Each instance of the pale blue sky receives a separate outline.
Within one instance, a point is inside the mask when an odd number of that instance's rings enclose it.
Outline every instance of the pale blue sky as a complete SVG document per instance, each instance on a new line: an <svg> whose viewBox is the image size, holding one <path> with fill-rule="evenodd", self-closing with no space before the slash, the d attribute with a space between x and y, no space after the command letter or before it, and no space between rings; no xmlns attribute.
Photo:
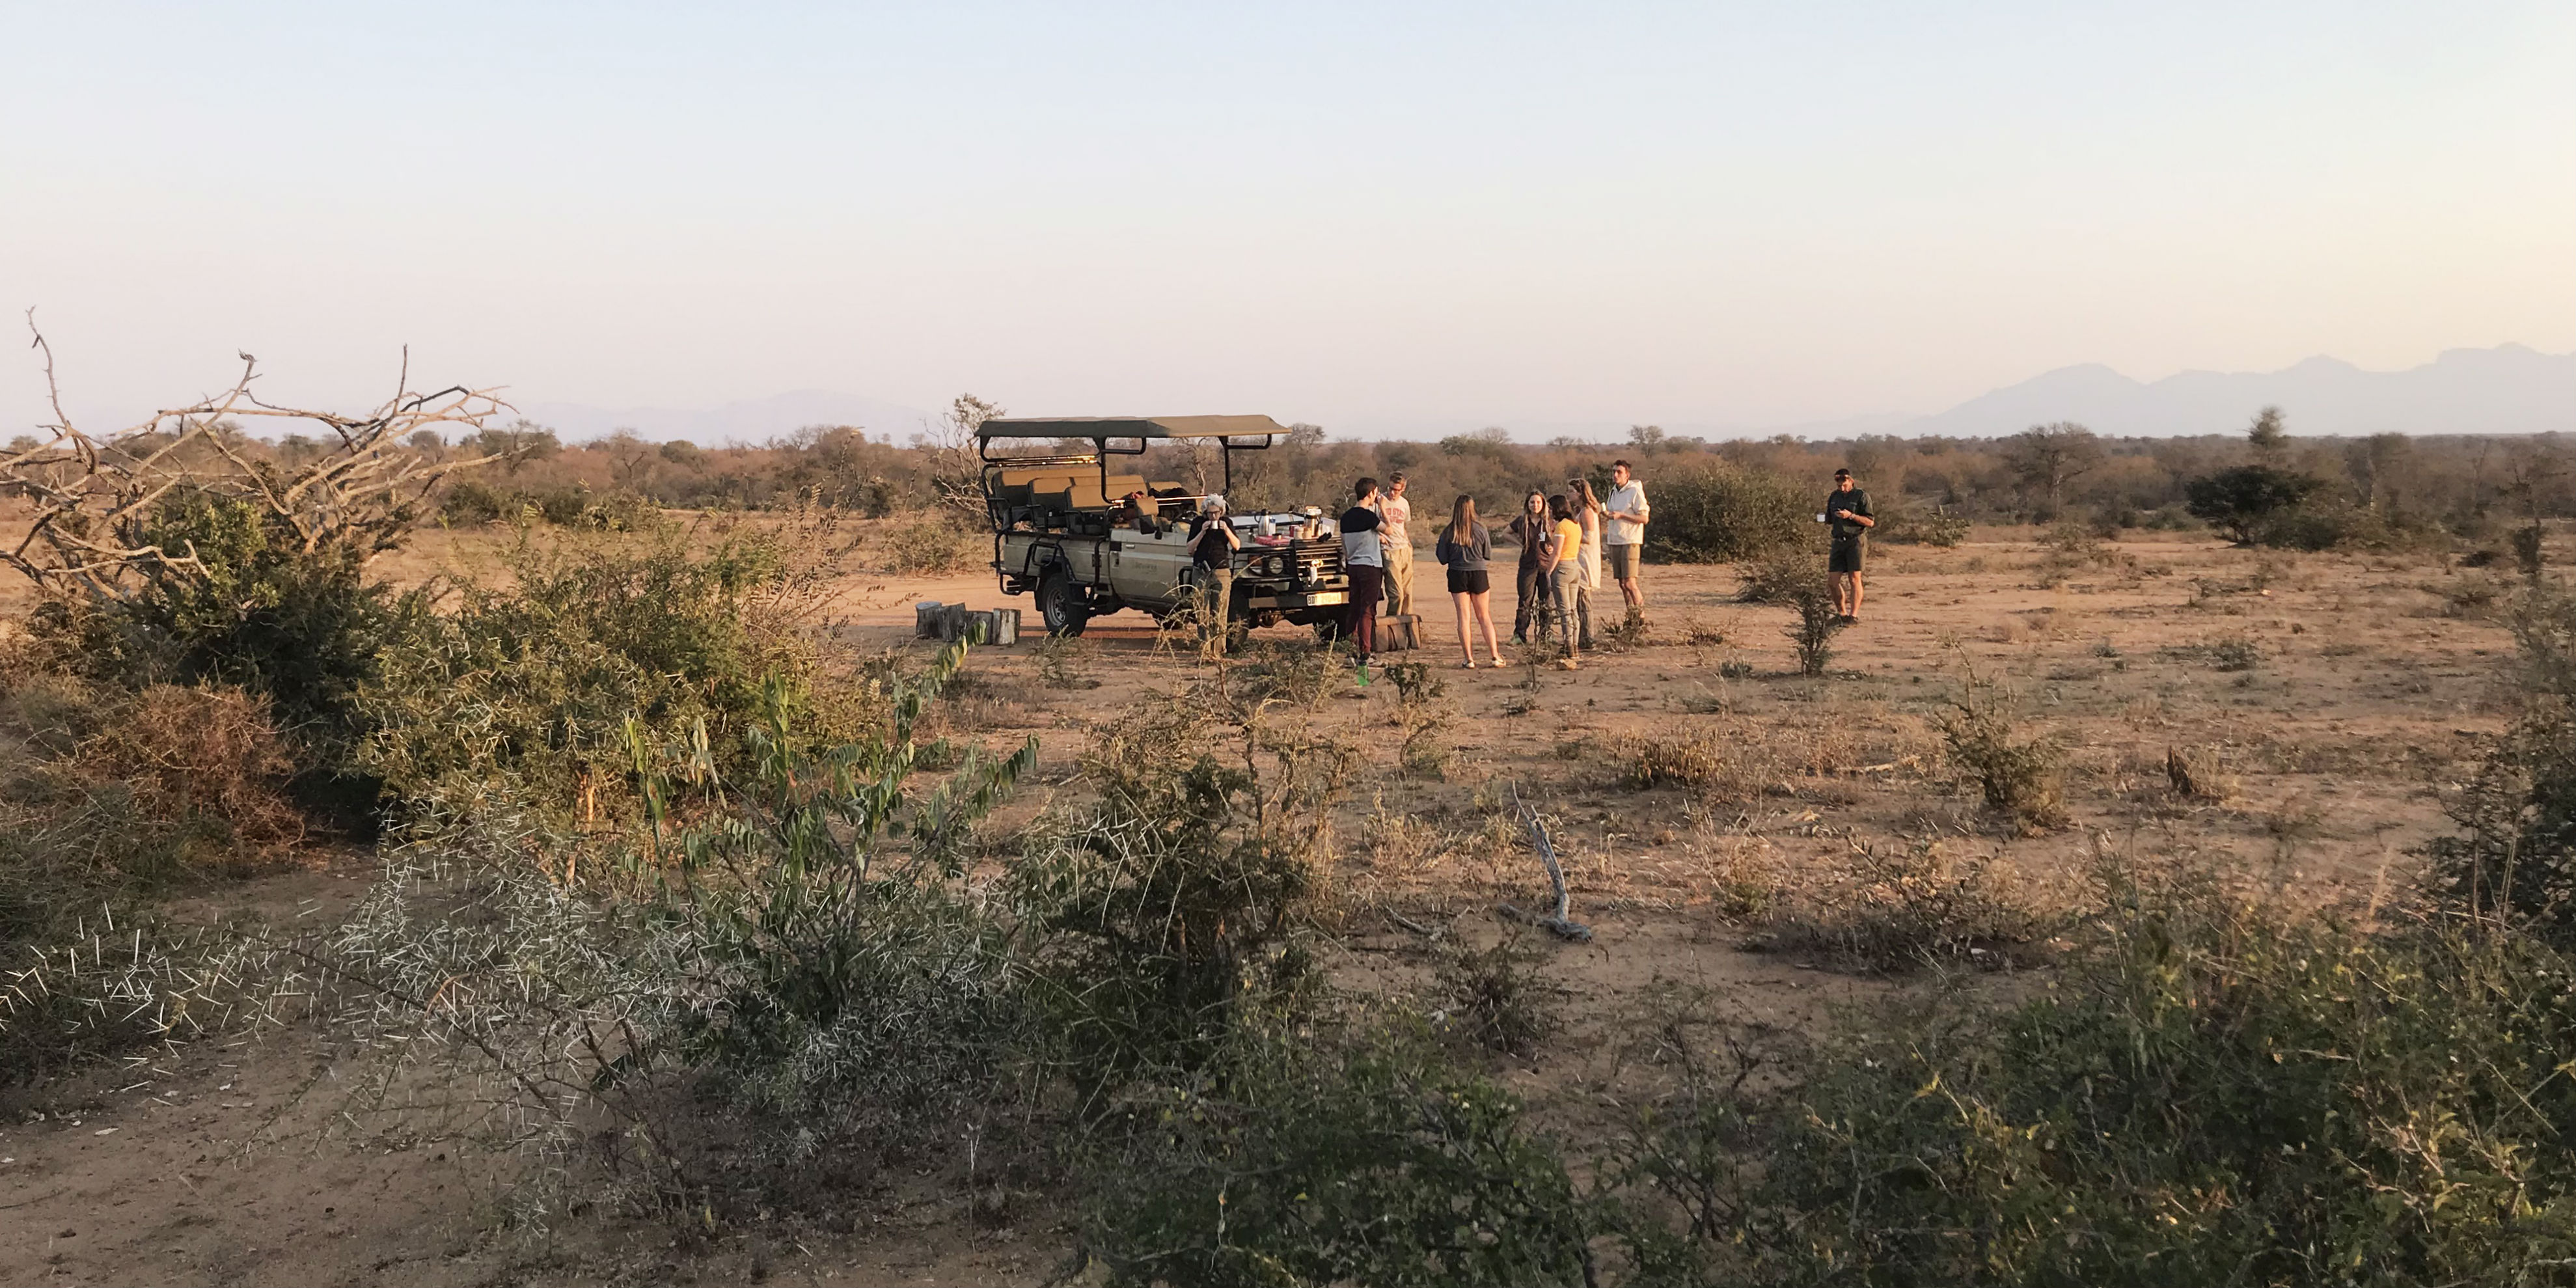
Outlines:
<svg viewBox="0 0 2576 1288"><path fill-rule="evenodd" d="M237 348L262 356L276 397L344 402L379 393L406 341L421 376L508 384L524 400L691 407L818 387L929 406L971 388L1027 413L1261 411L1361 433L1446 432L1489 422L1769 424L1941 406L2058 365L2101 361L2145 379L2189 368L2272 369L2321 352L2384 368L2505 341L2576 350L2576 4L1340 5L405 5L8 4L0 16L0 305L39 306L77 414L177 400L223 383ZM40 418L32 361L0 358L0 429Z"/></svg>

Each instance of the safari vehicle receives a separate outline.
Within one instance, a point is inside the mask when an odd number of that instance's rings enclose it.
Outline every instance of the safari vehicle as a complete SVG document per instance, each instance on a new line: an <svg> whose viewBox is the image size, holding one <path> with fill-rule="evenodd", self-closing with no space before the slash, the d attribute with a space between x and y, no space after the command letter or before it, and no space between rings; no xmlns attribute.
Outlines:
<svg viewBox="0 0 2576 1288"><path fill-rule="evenodd" d="M1151 481L1135 470L1153 443L1211 439L1219 443L1224 491L1232 491L1235 453L1267 449L1288 431L1266 415L1144 418L994 419L977 429L983 493L995 531L994 567L1004 594L1032 592L1048 633L1076 637L1094 617L1130 608L1168 619L1193 602L1187 532L1206 496L1177 481ZM1296 514L1228 514L1240 537L1228 624L1237 640L1250 629L1286 621L1332 631L1350 596L1338 535L1311 510ZM1140 494L1159 532L1142 532L1125 510L1125 498Z"/></svg>

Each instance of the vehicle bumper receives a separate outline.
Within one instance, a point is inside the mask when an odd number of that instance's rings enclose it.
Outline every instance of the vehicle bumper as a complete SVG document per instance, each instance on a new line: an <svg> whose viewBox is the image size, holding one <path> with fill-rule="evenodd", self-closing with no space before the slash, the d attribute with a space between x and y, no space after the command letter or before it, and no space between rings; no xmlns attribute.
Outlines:
<svg viewBox="0 0 2576 1288"><path fill-rule="evenodd" d="M1248 597L1248 608L1289 611L1307 608L1347 605L1351 597L1346 589L1297 592L1256 592Z"/></svg>

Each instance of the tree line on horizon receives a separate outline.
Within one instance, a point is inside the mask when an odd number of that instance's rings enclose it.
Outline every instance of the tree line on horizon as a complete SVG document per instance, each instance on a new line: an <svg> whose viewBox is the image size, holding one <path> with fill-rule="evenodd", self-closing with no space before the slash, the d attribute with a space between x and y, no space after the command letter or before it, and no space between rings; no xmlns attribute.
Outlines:
<svg viewBox="0 0 2576 1288"><path fill-rule="evenodd" d="M2293 436L2279 408L2265 408L2243 432L2168 438L2111 437L2062 421L1995 438L1875 435L1817 441L1789 436L1714 442L1635 425L1625 442L1516 443L1499 426L1432 442L1336 440L1303 423L1266 452L1237 454L1232 498L1237 509L1339 508L1353 479L1406 473L1417 512L1436 524L1462 492L1498 528L1531 489L1554 494L1581 476L1600 486L1612 459L1630 459L1658 509L1648 556L1668 561L1743 558L1787 534L1829 487L1833 469L1850 467L1887 517L1881 539L1955 541L1968 525L2080 523L2099 530L2211 528L2237 542L2318 549L2454 538L2478 543L2544 519L2576 516L2576 473L2563 435ZM643 509L762 510L817 503L871 518L945 509L971 528L975 516L973 426L1000 409L963 396L938 430L902 442L859 426L813 425L754 444L655 443L626 430L576 444L526 419L449 441L424 432L407 446L428 457L467 454L497 459L448 483L433 520L457 528L525 519L564 526L624 526ZM1130 468L1204 492L1224 488L1222 465L1206 445L1158 444ZM242 437L239 448L291 466L323 445L292 435L276 442Z"/></svg>

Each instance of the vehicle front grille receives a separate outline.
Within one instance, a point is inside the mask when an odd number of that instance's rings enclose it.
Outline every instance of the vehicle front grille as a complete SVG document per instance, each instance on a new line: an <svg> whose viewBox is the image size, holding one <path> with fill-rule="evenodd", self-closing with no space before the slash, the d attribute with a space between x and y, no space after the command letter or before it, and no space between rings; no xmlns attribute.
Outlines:
<svg viewBox="0 0 2576 1288"><path fill-rule="evenodd" d="M1345 576L1342 547L1338 538L1322 538L1317 540L1297 542L1294 547L1294 583L1300 585L1322 585L1340 582Z"/></svg>

